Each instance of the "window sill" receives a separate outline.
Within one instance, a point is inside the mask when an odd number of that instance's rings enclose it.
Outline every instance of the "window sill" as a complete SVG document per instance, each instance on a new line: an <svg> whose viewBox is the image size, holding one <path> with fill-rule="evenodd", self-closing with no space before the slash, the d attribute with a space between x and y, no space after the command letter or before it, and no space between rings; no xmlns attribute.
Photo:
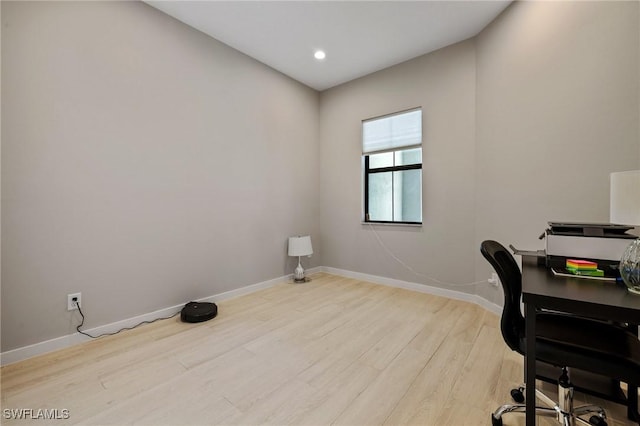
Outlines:
<svg viewBox="0 0 640 426"><path fill-rule="evenodd" d="M383 226L408 227L422 227L422 224L412 223L405 223L383 222L371 222L361 221L361 225Z"/></svg>

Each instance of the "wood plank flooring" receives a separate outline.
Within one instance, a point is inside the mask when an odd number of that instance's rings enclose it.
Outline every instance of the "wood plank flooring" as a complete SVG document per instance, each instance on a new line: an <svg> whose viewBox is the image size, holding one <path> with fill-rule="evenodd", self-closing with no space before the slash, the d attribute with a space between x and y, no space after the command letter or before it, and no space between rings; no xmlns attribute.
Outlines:
<svg viewBox="0 0 640 426"><path fill-rule="evenodd" d="M472 304L325 274L315 274L311 282L303 284L283 283L271 288L219 303L219 317L201 324L185 324L173 318L1 368L2 424L161 425L490 425L490 413L509 399L509 390L522 381L523 358L506 347L499 332L499 317ZM51 421L6 419L4 409L68 409L69 418ZM627 425L624 407L579 395L580 401L603 404L608 411L610 425ZM523 415L512 414L504 417L504 425L524 425ZM551 425L556 422L541 418L538 424ZM552 396L553 386L541 385Z"/></svg>

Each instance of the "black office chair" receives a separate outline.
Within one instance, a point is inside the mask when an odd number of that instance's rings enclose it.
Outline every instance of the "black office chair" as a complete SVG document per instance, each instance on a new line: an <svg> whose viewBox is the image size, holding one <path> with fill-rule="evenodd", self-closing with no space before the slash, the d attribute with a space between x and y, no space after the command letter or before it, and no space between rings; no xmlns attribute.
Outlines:
<svg viewBox="0 0 640 426"><path fill-rule="evenodd" d="M574 368L613 378L629 384L634 388L640 384L640 339L627 329L605 322L558 313L542 312L537 314L536 323L536 360L559 367L558 392L558 403L552 400L535 388L537 398L549 407L536 407L537 415L557 417L558 421L566 426L572 426L577 422L601 426L606 426L606 415L603 409L592 405L573 408L573 388L569 375L569 368ZM487 240L481 244L481 253L494 268L500 279L504 293L504 305L501 320L501 330L504 340L511 349L524 355L526 339L525 332L525 320L520 309L522 286L522 278L520 270L512 255L499 242ZM525 406L521 404L500 406L492 415L492 426L502 426L502 414L510 412L525 412ZM511 391L511 395L516 402L523 402L527 385L523 385ZM578 417L592 414L588 421Z"/></svg>

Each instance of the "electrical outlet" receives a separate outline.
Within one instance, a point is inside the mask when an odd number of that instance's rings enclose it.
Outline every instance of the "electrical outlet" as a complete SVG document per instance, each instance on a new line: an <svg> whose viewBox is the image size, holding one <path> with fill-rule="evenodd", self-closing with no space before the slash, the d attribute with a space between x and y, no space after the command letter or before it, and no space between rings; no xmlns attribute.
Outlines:
<svg viewBox="0 0 640 426"><path fill-rule="evenodd" d="M81 293L75 293L71 294L68 294L67 299L67 309L68 311L77 310L78 306L76 304L76 300L78 305L81 305Z"/></svg>
<svg viewBox="0 0 640 426"><path fill-rule="evenodd" d="M500 282L498 275L494 272L491 277L491 278L488 279L488 281L492 286L497 287L499 286Z"/></svg>

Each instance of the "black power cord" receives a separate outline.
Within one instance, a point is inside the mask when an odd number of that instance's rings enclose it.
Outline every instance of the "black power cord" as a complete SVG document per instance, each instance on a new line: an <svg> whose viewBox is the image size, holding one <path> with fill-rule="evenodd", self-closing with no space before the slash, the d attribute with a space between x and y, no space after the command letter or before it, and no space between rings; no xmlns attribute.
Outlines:
<svg viewBox="0 0 640 426"><path fill-rule="evenodd" d="M84 323L85 317L83 313L77 300L74 301L82 318L81 322L76 328L77 332L90 338L95 339L106 336L114 335L119 333L123 331L130 330L138 327L144 324L150 324L162 320L170 319L174 317L181 312L179 311L172 315L167 317L163 317L148 321L143 321L131 327L126 327L114 332L108 333L104 333L97 336L92 335L80 330Z"/></svg>

